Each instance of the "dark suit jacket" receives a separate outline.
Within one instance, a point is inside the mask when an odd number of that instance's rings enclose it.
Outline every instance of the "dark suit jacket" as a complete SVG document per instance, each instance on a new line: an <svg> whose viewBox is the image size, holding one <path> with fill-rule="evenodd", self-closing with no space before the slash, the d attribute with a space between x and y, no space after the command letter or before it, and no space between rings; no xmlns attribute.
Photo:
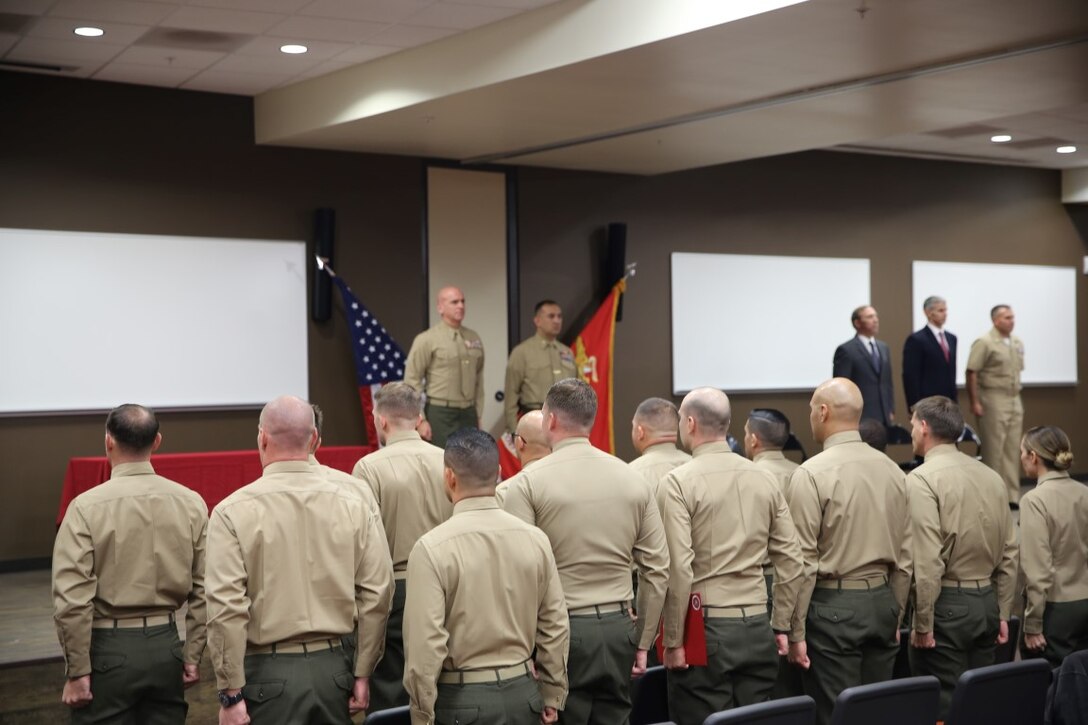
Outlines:
<svg viewBox="0 0 1088 725"><path fill-rule="evenodd" d="M888 345L876 339L876 345L882 361L879 374L874 366L868 349L858 336L837 347L833 361L833 376L848 378L858 386L862 394L864 403L862 418L873 418L887 425L893 424L890 417L894 410L894 399L890 353Z"/></svg>
<svg viewBox="0 0 1088 725"><path fill-rule="evenodd" d="M907 405L908 409L923 398L934 395L942 395L957 401L957 391L955 379L956 369L957 337L945 330L945 337L949 347L950 359L946 361L935 334L927 326L907 337L904 345L902 374Z"/></svg>

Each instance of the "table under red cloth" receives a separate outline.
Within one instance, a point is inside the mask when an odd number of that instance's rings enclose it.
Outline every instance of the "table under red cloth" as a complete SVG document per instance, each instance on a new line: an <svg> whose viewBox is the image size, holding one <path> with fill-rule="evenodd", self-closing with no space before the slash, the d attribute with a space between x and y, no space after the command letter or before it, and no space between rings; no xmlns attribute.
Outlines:
<svg viewBox="0 0 1088 725"><path fill-rule="evenodd" d="M243 451L229 451L198 453L158 454L152 456L151 461L157 474L193 489L203 497L210 510L230 493L260 477L262 469L257 449ZM59 526L71 501L79 494L109 480L111 469L106 457L80 457L70 459L65 475L57 520ZM355 463L375 448L367 446L321 447L317 453L318 460L325 465L350 473Z"/></svg>

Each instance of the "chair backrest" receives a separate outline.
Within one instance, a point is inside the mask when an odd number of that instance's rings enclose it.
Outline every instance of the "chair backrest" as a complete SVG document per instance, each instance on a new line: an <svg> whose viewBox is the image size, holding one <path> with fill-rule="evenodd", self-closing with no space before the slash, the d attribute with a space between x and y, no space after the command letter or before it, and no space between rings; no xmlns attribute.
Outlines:
<svg viewBox="0 0 1088 725"><path fill-rule="evenodd" d="M1042 725L1043 721L1046 695L1051 678L1051 668L1045 659L1032 659L969 670L961 676L954 691L948 716L945 722L949 725L973 725L980 722L989 725Z"/></svg>
<svg viewBox="0 0 1088 725"><path fill-rule="evenodd" d="M365 718L364 725L411 725L410 706L402 706L373 712Z"/></svg>
<svg viewBox="0 0 1088 725"><path fill-rule="evenodd" d="M927 676L901 679L848 688L840 693L836 701L831 721L831 725L864 725L872 723L883 725L933 725L937 720L939 705L940 685L936 677Z"/></svg>
<svg viewBox="0 0 1088 725"><path fill-rule="evenodd" d="M1012 615L1008 621L1008 640L1005 644L997 645L995 652L994 664L1001 664L1014 661L1015 652L1021 624L1019 618Z"/></svg>
<svg viewBox="0 0 1088 725"><path fill-rule="evenodd" d="M630 725L648 725L669 720L666 672L663 666L650 667L634 684Z"/></svg>
<svg viewBox="0 0 1088 725"><path fill-rule="evenodd" d="M702 725L814 725L816 716L814 700L808 696L800 696L740 707L710 715Z"/></svg>

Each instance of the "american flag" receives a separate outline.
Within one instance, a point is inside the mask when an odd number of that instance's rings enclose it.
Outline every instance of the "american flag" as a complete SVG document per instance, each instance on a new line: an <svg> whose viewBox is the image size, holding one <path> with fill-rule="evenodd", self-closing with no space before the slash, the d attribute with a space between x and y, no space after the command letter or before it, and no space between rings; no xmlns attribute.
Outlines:
<svg viewBox="0 0 1088 725"><path fill-rule="evenodd" d="M378 441L373 419L373 395L384 383L403 380L406 356L403 350L380 323L358 299L347 285L338 275L333 278L339 290L344 304L349 333L351 338L360 398L364 414L368 443L377 447Z"/></svg>

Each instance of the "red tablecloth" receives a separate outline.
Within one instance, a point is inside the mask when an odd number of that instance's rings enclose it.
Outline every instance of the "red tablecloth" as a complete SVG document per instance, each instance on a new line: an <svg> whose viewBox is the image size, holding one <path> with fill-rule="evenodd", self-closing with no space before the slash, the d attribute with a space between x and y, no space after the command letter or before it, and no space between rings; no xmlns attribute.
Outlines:
<svg viewBox="0 0 1088 725"><path fill-rule="evenodd" d="M210 510L233 491L257 479L263 473L257 449L244 451L230 451L199 453L164 454L152 456L151 462L159 475L182 484L201 494ZM110 476L110 465L105 457L83 457L70 459L65 476L57 520L58 527L69 504L77 495L108 480ZM349 473L358 459L375 449L367 446L346 446L342 447L321 447L316 456L321 463Z"/></svg>

